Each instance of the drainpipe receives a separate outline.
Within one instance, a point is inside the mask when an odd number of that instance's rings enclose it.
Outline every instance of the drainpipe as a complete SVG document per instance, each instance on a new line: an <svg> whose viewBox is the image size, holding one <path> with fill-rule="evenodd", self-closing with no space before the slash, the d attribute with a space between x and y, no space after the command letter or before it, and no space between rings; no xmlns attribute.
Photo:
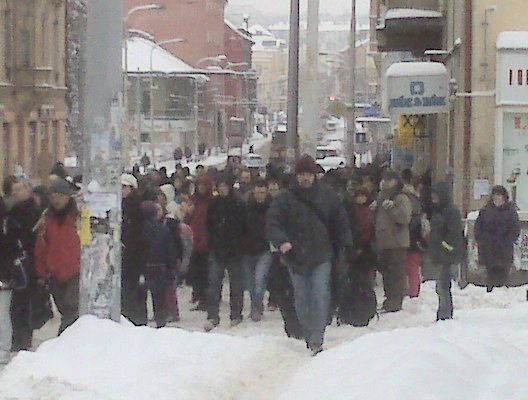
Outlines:
<svg viewBox="0 0 528 400"><path fill-rule="evenodd" d="M463 178L463 196L462 209L465 216L470 209L471 189L471 139L472 101L472 97L468 97L464 99L464 124L463 163L463 171L465 171ZM473 0L466 0L465 15L466 15L465 34L466 51L465 54L465 92L471 93L472 89L472 66L473 44Z"/></svg>

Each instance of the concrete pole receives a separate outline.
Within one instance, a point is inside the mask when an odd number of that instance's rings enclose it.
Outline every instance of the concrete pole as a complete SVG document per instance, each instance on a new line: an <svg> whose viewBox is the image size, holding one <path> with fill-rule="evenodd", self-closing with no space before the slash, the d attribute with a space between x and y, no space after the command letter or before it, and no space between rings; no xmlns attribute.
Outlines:
<svg viewBox="0 0 528 400"><path fill-rule="evenodd" d="M306 75L303 81L303 111L301 123L301 153L308 154L315 158L316 154L317 140L317 133L320 128L320 122L319 97L320 91L318 67L319 59L319 0L308 0L308 7L307 32L306 57Z"/></svg>
<svg viewBox="0 0 528 400"><path fill-rule="evenodd" d="M348 111L346 139L346 157L348 166L352 166L354 162L355 144L355 86L356 46L356 0L352 0L352 13L351 18L350 41L350 66L349 64L350 71L349 98L350 108Z"/></svg>
<svg viewBox="0 0 528 400"><path fill-rule="evenodd" d="M121 155L122 92L123 88L122 73L122 0L87 0L87 12L86 45L83 52L85 67L85 84L82 91L84 100L84 116L83 133L86 145L85 153L86 164L83 173L84 198L79 205L81 210L80 233L82 248L82 261L80 283L80 315L90 314L119 321L120 317L121 281L121 194L120 175L122 170Z"/></svg>
<svg viewBox="0 0 528 400"><path fill-rule="evenodd" d="M288 120L287 145L287 157L286 161L289 172L293 172L296 157L298 154L298 120L299 98L299 38L300 6L300 0L291 0L290 17L289 48L288 88L288 97L287 116Z"/></svg>

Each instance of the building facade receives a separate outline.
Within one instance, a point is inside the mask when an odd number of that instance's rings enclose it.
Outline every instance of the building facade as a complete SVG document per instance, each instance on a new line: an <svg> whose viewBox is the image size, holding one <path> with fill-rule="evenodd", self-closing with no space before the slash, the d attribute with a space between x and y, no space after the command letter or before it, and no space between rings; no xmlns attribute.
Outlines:
<svg viewBox="0 0 528 400"><path fill-rule="evenodd" d="M31 177L44 179L53 163L64 158L65 129L67 116L65 69L65 30L66 12L65 1L55 0L44 0L33 2L13 0L0 0L0 105L0 152L2 156L0 163L0 177L22 171Z"/></svg>

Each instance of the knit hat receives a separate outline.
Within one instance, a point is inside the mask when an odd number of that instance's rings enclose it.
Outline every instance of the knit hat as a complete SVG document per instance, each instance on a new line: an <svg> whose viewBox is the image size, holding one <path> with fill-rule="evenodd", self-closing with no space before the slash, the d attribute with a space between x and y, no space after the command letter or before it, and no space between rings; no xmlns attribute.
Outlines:
<svg viewBox="0 0 528 400"><path fill-rule="evenodd" d="M138 187L138 182L137 180L133 175L129 174L122 174L121 177L121 182L122 186L129 186L134 188L135 189L139 188Z"/></svg>
<svg viewBox="0 0 528 400"><path fill-rule="evenodd" d="M71 184L66 181L67 180L61 179L56 179L50 186L49 190L50 194L56 193L58 194L62 194L68 196L72 196L74 192Z"/></svg>
<svg viewBox="0 0 528 400"><path fill-rule="evenodd" d="M304 155L297 161L295 169L296 174L308 173L311 174L316 175L320 172L318 166L315 161L311 156L307 155Z"/></svg>

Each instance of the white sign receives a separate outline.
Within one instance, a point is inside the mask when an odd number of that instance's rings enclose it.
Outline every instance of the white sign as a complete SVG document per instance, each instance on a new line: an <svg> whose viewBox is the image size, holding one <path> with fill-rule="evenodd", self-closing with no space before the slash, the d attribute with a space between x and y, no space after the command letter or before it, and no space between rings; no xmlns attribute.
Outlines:
<svg viewBox="0 0 528 400"><path fill-rule="evenodd" d="M390 112L394 117L403 114L416 115L446 113L449 107L449 80L447 72L444 65L440 63L412 62L406 63L397 63L388 68L386 75L386 87L384 103L386 110Z"/></svg>
<svg viewBox="0 0 528 400"><path fill-rule="evenodd" d="M484 197L489 195L490 194L491 184L490 186L490 181L486 179L477 179L475 180L474 181L474 189L473 187L474 195L474 199L476 200L480 200Z"/></svg>

